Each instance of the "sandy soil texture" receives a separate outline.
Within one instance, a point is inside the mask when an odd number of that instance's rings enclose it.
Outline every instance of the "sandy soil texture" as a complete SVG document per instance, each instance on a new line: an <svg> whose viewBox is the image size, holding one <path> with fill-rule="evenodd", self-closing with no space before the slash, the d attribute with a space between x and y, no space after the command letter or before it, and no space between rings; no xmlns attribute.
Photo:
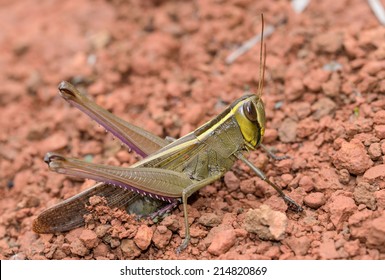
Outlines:
<svg viewBox="0 0 385 280"><path fill-rule="evenodd" d="M314 1L301 13L294 12L289 1L219 0L215 1L117 0L76 1L70 0L13 1L0 0L0 112L0 259L385 259L385 30L364 0ZM128 166L140 159L76 108L69 106L57 93L57 86L62 79L72 82L97 103L122 118L161 136L181 137L217 115L235 99L257 88L260 62L258 43L231 63L227 60L229 55L261 31L261 12L265 15L266 29L273 28L266 40L267 58L263 99L266 106L267 126L264 143L279 154L291 157L281 161L273 161L261 149L250 153L247 157L305 209L301 214L291 212L273 189L254 175L246 165L237 162L224 178L200 190L189 199L189 218L192 238L190 246L179 255L174 252L184 237L183 215L180 206L161 221L138 220L121 210L109 209L99 197L92 198L85 226L65 233L39 235L32 231L32 222L43 210L92 186L95 183L52 173L42 159L48 151L105 164Z"/></svg>

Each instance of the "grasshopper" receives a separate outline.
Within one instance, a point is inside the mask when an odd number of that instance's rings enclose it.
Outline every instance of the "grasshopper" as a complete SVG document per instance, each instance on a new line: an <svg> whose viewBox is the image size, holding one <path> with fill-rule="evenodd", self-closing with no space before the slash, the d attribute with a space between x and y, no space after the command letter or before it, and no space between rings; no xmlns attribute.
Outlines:
<svg viewBox="0 0 385 280"><path fill-rule="evenodd" d="M69 230L84 224L83 215L87 213L84 206L92 195L98 195L106 197L109 207L127 207L128 211L140 214L149 213L160 208L154 215L166 213L182 202L185 227L185 238L177 250L178 254L188 246L190 238L188 218L187 203L189 196L203 187L221 178L232 166L236 160L241 160L263 180L273 187L285 201L291 209L298 212L303 208L281 190L281 189L268 179L264 173L250 162L243 154L260 146L266 149L261 143L263 138L265 127L265 113L264 104L261 98L263 85L266 56L262 54L264 46L261 39L260 64L260 76L257 94L246 95L234 101L231 105L215 118L199 127L194 131L172 142L154 135L115 116L106 110L98 106L69 83L64 81L59 84L59 93L68 102L88 115L130 148L144 158L129 167L108 166L65 157L55 153L47 153L44 159L51 170L63 174L96 180L100 182L89 189L42 212L34 221L33 230L38 233L46 233ZM263 33L263 16L262 18L262 35ZM153 209L145 209L150 205Z"/></svg>

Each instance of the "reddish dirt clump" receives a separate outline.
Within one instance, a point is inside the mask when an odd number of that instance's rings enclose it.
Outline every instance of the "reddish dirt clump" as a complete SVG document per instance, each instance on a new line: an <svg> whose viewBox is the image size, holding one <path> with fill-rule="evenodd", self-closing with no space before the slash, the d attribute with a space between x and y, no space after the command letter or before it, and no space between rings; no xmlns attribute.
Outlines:
<svg viewBox="0 0 385 280"><path fill-rule="evenodd" d="M3 1L0 13L2 32L0 39L0 127L0 259L385 259L385 98L385 32L365 1L312 1L302 13L294 12L289 1L230 0L226 1L131 1L109 0L85 1ZM237 162L224 178L202 189L189 199L190 245L178 256L175 251L184 238L183 212L181 206L162 219L138 219L122 210L109 208L102 197L91 197L84 226L64 233L37 234L32 231L33 220L45 209L90 187L95 183L50 172L43 160L46 151L111 165L128 166L139 160L139 156L129 151L88 118L59 97L56 88L61 80L70 81L97 103L117 115L159 136L179 138L216 116L239 96L257 90L260 64L258 44L230 63L227 56L261 31L260 13L264 13L266 28L273 26L273 33L266 38L267 56L264 91L262 97L265 103L267 123L264 143L281 155L290 156L282 161L271 160L261 148L247 157L305 209L302 213L291 212L273 189L259 178L244 164Z"/></svg>

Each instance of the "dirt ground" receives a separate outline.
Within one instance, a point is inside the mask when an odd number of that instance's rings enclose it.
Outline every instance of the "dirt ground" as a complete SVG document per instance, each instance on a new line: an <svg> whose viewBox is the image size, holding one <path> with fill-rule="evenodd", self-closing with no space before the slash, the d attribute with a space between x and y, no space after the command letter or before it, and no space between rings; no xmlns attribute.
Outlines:
<svg viewBox="0 0 385 280"><path fill-rule="evenodd" d="M57 0L21 1L0 0L0 65L0 259L385 259L385 31L364 0L312 1L302 13L293 12L290 1L219 0L215 1L145 1L101 0L91 1ZM138 220L123 211L106 208L101 200L95 197L85 226L62 234L37 234L32 231L32 222L43 210L92 186L95 183L52 173L42 159L48 151L100 163L127 166L140 158L79 111L66 103L57 93L57 86L62 79L72 82L102 106L120 117L161 136L181 137L217 115L229 104L245 92L257 90L259 71L259 43L230 63L227 56L261 31L261 12L265 15L265 27L274 26L272 34L266 38L267 58L263 99L266 106L267 126L264 144L290 159L275 162L261 150L249 153L248 158L305 208L301 214L291 212L273 189L256 177L246 165L237 162L224 178L202 189L189 199L189 217L192 239L188 248L179 255L174 252L184 237L183 216L180 206L162 221Z"/></svg>

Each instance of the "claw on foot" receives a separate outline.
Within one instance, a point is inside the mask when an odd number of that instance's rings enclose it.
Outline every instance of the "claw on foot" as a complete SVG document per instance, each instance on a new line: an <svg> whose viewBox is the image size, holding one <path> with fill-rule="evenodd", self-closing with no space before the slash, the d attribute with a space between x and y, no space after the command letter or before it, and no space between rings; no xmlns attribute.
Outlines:
<svg viewBox="0 0 385 280"><path fill-rule="evenodd" d="M59 92L60 94L65 100L78 99L80 95L80 92L71 84L65 81L62 81L58 86Z"/></svg>
<svg viewBox="0 0 385 280"><path fill-rule="evenodd" d="M186 237L180 246L176 249L176 253L179 254L185 249L186 249L189 243L190 239L190 237Z"/></svg>
<svg viewBox="0 0 385 280"><path fill-rule="evenodd" d="M284 200L290 209L295 212L299 212L298 213L303 211L303 208L292 199L290 197L286 196L284 196Z"/></svg>

